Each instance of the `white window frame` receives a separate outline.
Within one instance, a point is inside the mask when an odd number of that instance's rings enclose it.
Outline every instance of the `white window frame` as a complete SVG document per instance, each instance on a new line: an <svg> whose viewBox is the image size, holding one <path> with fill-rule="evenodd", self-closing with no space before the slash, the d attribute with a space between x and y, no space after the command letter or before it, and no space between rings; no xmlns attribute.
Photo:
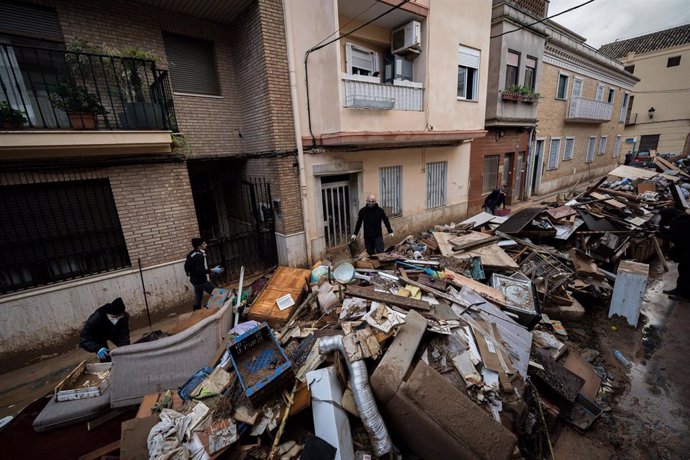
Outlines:
<svg viewBox="0 0 690 460"><path fill-rule="evenodd" d="M374 82L380 82L382 77L372 75L378 71L380 74L378 53L362 46L349 42L345 44L346 50L346 72L348 76L358 77L362 79L370 80ZM353 73L353 60L352 55L354 50L370 54L372 61L372 66L371 75L362 75Z"/></svg>
<svg viewBox="0 0 690 460"><path fill-rule="evenodd" d="M575 137L573 136L567 136L565 139L563 156L563 160L565 161L572 160L574 155L575 141ZM568 148L569 142L569 141L573 141L570 144L570 152Z"/></svg>
<svg viewBox="0 0 690 460"><path fill-rule="evenodd" d="M557 77L557 84L555 94L555 98L558 100L567 100L568 98L568 93L570 84L570 80L571 78L569 74L564 72L559 72L559 73ZM562 77L566 77L565 83L564 96L563 98L559 97L559 89L561 78Z"/></svg>
<svg viewBox="0 0 690 460"><path fill-rule="evenodd" d="M599 142L599 155L603 155L606 153L607 141L608 137L609 136L605 135L600 137Z"/></svg>
<svg viewBox="0 0 690 460"><path fill-rule="evenodd" d="M618 157L620 151L622 139L622 135L617 135L612 154L613 159L614 158Z"/></svg>
<svg viewBox="0 0 690 460"><path fill-rule="evenodd" d="M463 86L465 90L464 96L457 95L457 80L456 83L456 97L458 101L473 101L475 102L479 100L478 90L479 82L479 68L481 64L481 50L461 45L459 45L458 52L458 64L457 62L458 69L461 67L466 69L464 84ZM467 98L467 89L468 75L470 71L474 72L472 91L473 98ZM463 59L463 55L467 57L477 58L476 66L469 66Z"/></svg>
<svg viewBox="0 0 690 460"><path fill-rule="evenodd" d="M594 159L596 147L596 141L597 137L595 136L590 136L588 141L588 145L587 150L585 162L588 163L592 163Z"/></svg>
<svg viewBox="0 0 690 460"><path fill-rule="evenodd" d="M560 153L561 137L552 137L550 141L549 148L549 153L547 159L547 170L554 170L558 169L559 163ZM553 155L554 160L554 164L552 167L552 152L554 141L557 141L557 149Z"/></svg>
<svg viewBox="0 0 690 460"><path fill-rule="evenodd" d="M595 100L601 102L603 102L606 91L605 90L606 88L604 84L600 82L598 82L595 91Z"/></svg>
<svg viewBox="0 0 690 460"><path fill-rule="evenodd" d="M443 161L439 162L431 162L426 164L426 185L425 189L426 193L426 209L432 209L446 206L447 202L448 163L447 161ZM432 183L432 176L441 176L441 183ZM431 172L437 167L440 168L440 171Z"/></svg>
<svg viewBox="0 0 690 460"><path fill-rule="evenodd" d="M627 107L629 103L630 99L630 93L627 91L624 92L623 100L620 111L619 116L619 123L624 123L627 113Z"/></svg>
<svg viewBox="0 0 690 460"><path fill-rule="evenodd" d="M583 79L576 76L573 77L573 82L571 86L571 97L573 98L578 97L582 97L582 93L584 88L584 81ZM579 94L575 95L576 82L580 82L580 90Z"/></svg>
<svg viewBox="0 0 690 460"><path fill-rule="evenodd" d="M402 165L393 165L379 168L379 206L386 208L387 207L392 210L387 216L392 217L403 216L402 196L403 198L403 169ZM384 188L385 178L395 178L390 185L391 189Z"/></svg>

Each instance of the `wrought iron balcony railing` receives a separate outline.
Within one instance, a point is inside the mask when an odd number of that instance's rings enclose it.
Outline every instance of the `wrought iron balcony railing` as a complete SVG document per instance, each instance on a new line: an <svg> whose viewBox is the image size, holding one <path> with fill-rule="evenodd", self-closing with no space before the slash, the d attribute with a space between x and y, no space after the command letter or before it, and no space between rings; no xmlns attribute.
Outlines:
<svg viewBox="0 0 690 460"><path fill-rule="evenodd" d="M0 129L94 129L117 130L177 130L172 94L167 71L157 69L155 61L150 60L56 49L0 44Z"/></svg>

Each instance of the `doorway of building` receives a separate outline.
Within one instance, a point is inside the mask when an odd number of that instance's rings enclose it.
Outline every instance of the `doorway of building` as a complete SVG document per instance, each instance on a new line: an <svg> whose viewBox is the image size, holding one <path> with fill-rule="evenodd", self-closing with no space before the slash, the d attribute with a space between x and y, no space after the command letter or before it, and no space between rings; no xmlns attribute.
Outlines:
<svg viewBox="0 0 690 460"><path fill-rule="evenodd" d="M349 175L337 175L335 176L325 176L321 178L321 187L322 209L324 221L324 232L327 248L333 248L347 244L349 238L352 233L350 195L350 179Z"/></svg>
<svg viewBox="0 0 690 460"><path fill-rule="evenodd" d="M524 159L525 155L523 151L517 154L517 162L514 177L514 188L513 195L514 201L521 201L523 198L523 190L521 189L522 185L523 167Z"/></svg>
<svg viewBox="0 0 690 460"><path fill-rule="evenodd" d="M193 198L201 237L208 243L207 254L208 267L220 265L226 270L219 281L225 283L238 279L241 267L244 266L247 274L262 272L278 263L275 233L275 228L270 179L247 174L245 161L230 159L188 161L188 167Z"/></svg>
<svg viewBox="0 0 690 460"><path fill-rule="evenodd" d="M499 185L504 188L507 196L507 204L511 204L514 200L513 187L513 177L514 157L514 153L506 153L504 156L502 181Z"/></svg>
<svg viewBox="0 0 690 460"><path fill-rule="evenodd" d="M536 140L535 150L534 161L531 173L532 174L532 178L531 195L537 195L539 188L540 184L543 165L543 157L545 140L543 139Z"/></svg>

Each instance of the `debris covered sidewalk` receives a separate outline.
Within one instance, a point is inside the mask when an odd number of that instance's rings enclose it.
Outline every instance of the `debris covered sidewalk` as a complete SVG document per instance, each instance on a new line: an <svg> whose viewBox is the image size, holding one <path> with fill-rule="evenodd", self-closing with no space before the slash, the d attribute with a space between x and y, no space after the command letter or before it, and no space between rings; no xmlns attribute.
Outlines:
<svg viewBox="0 0 690 460"><path fill-rule="evenodd" d="M135 417L122 423L120 440L109 450L123 458L317 458L362 459L398 455L404 458L550 458L563 423L584 434L611 408L612 378L595 350L581 348L569 335L567 327L604 308L607 317L637 328L650 270L648 263L656 259L664 267L663 243L658 240L657 211L667 207L687 208L689 174L674 164L659 163L659 172L621 166L584 191L502 217L482 213L458 223L437 226L370 257L355 250L349 262L319 262L310 270L282 267L255 282L242 293L224 293L222 304L236 313L236 320L211 359L179 386L144 395ZM623 370L631 365L624 353L612 349Z"/></svg>

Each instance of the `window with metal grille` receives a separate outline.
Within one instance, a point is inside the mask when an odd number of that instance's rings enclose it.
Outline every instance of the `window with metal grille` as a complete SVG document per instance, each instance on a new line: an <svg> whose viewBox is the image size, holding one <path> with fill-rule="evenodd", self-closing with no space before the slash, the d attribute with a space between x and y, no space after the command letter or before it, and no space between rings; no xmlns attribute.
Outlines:
<svg viewBox="0 0 690 460"><path fill-rule="evenodd" d="M589 139L587 152L586 157L586 163L590 163L593 161L596 143L596 137L590 137Z"/></svg>
<svg viewBox="0 0 690 460"><path fill-rule="evenodd" d="M652 135L642 135L640 138L639 151L643 151L656 150L658 146L660 135L658 134L654 134Z"/></svg>
<svg viewBox="0 0 690 460"><path fill-rule="evenodd" d="M607 145L607 136L601 136L600 140L599 151L599 155L601 155L605 154Z"/></svg>
<svg viewBox="0 0 690 460"><path fill-rule="evenodd" d="M482 193L488 193L492 191L497 188L499 164L500 160L500 155L488 155L484 157L483 181L482 188Z"/></svg>
<svg viewBox="0 0 690 460"><path fill-rule="evenodd" d="M380 184L380 194L379 203L384 209L388 216L398 216L402 215L402 166L391 166L389 167L383 167L379 168Z"/></svg>
<svg viewBox="0 0 690 460"><path fill-rule="evenodd" d="M0 187L0 293L6 293L123 268L131 265L110 184L108 179L85 180L4 186Z"/></svg>
<svg viewBox="0 0 690 460"><path fill-rule="evenodd" d="M613 156L614 158L618 156L621 146L621 135L617 135L614 147L612 154L612 158Z"/></svg>
<svg viewBox="0 0 690 460"><path fill-rule="evenodd" d="M221 95L214 54L214 47L213 42L169 33L163 33L163 37L167 58L170 64L170 74L173 90L177 92L211 95Z"/></svg>
<svg viewBox="0 0 690 460"><path fill-rule="evenodd" d="M547 169L552 170L557 169L560 149L560 138L552 138L551 141L548 160Z"/></svg>
<svg viewBox="0 0 690 460"><path fill-rule="evenodd" d="M426 208L429 209L445 206L446 204L447 176L447 168L448 162L442 162L426 163Z"/></svg>
<svg viewBox="0 0 690 460"><path fill-rule="evenodd" d="M667 61L667 67L673 67L678 66L680 65L681 57L682 56L675 56L673 57L669 57Z"/></svg>
<svg viewBox="0 0 690 460"><path fill-rule="evenodd" d="M563 160L570 160L573 158L575 142L575 138L573 137L566 137L565 143L564 154Z"/></svg>

